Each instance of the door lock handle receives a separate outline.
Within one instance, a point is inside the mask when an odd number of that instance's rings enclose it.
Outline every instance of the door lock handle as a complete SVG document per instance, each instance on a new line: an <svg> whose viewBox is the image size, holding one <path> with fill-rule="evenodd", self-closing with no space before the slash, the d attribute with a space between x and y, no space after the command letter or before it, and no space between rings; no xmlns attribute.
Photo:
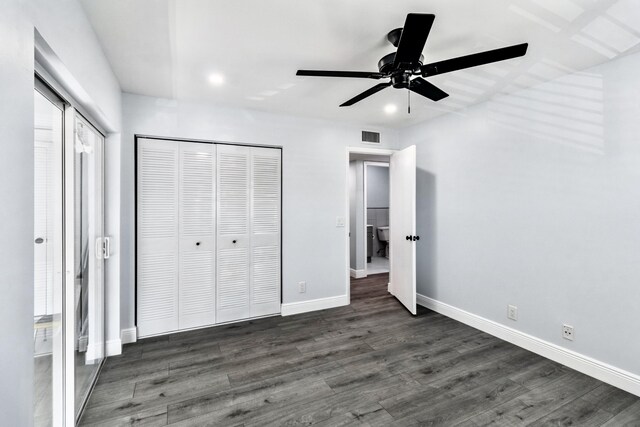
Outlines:
<svg viewBox="0 0 640 427"><path fill-rule="evenodd" d="M420 239L420 237L418 236L414 236L408 235L410 236L406 236L406 240L411 241L416 241Z"/></svg>

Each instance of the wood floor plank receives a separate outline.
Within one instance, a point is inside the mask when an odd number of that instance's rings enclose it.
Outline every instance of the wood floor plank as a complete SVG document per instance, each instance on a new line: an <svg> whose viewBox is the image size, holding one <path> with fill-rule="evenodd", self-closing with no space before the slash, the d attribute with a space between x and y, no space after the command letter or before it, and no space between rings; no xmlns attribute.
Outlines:
<svg viewBox="0 0 640 427"><path fill-rule="evenodd" d="M546 426L580 426L582 427L601 426L608 421L613 418L613 415L600 409L589 402L582 399L576 399L557 409L546 416L533 423L529 424L531 427Z"/></svg>
<svg viewBox="0 0 640 427"><path fill-rule="evenodd" d="M634 404L638 403L638 397L619 389L609 385L600 383L597 388L581 397L586 401L590 402L598 408L614 414L618 414Z"/></svg>
<svg viewBox="0 0 640 427"><path fill-rule="evenodd" d="M326 396L322 399L307 399L295 405L288 406L286 411L271 411L260 416L245 420L246 426L281 425L308 425L329 422L330 418L346 415L350 412L357 412L359 408L389 397L396 393L400 392L411 386L410 382L400 377L391 377L380 381L371 387L357 392L350 390ZM379 412L383 416L385 413Z"/></svg>
<svg viewBox="0 0 640 427"><path fill-rule="evenodd" d="M640 427L640 401L637 402L618 413L604 424L604 427L618 427L622 426L629 427Z"/></svg>
<svg viewBox="0 0 640 427"><path fill-rule="evenodd" d="M522 425L532 423L561 407L567 403L574 401L590 390L597 386L597 381L580 373L574 372L553 371L563 373L557 376L555 380L547 383L541 384L536 388L517 397L469 419L460 426Z"/></svg>
<svg viewBox="0 0 640 427"><path fill-rule="evenodd" d="M388 426L455 425L468 426L573 425L640 426L640 398L627 393L420 306L416 316L411 315L387 290L388 274L352 280L351 305L292 316L267 318L144 339L124 347L122 355L107 360L86 408L81 425L111 426L130 425L221 426Z"/></svg>
<svg viewBox="0 0 640 427"><path fill-rule="evenodd" d="M461 394L440 392L438 396L427 404L419 406L419 411L410 413L409 418L417 421L423 425L454 425L460 422L473 417L487 409L508 401L529 391L525 388L508 379L501 379L473 389Z"/></svg>
<svg viewBox="0 0 640 427"><path fill-rule="evenodd" d="M170 423L179 421L227 407L257 399L268 399L274 395L285 396L294 396L298 394L304 394L306 388L317 381L325 385L323 375L312 368L294 372L265 380L239 386L220 392L216 392L199 396L169 405L168 410L168 419Z"/></svg>
<svg viewBox="0 0 640 427"><path fill-rule="evenodd" d="M251 420L257 421L262 425L270 425L268 419L276 418L282 414L289 413L289 409L309 400L321 400L335 393L322 381L314 381L307 385L303 393L293 395L286 391L277 392L265 397L242 401L232 405L222 406L215 410L192 417L173 422L169 425L176 427L209 426L224 426L242 424Z"/></svg>
<svg viewBox="0 0 640 427"><path fill-rule="evenodd" d="M167 410L166 406L156 406L136 411L129 415L112 417L106 417L92 421L84 421L83 419L82 425L96 427L109 427L132 426L162 426L167 424Z"/></svg>

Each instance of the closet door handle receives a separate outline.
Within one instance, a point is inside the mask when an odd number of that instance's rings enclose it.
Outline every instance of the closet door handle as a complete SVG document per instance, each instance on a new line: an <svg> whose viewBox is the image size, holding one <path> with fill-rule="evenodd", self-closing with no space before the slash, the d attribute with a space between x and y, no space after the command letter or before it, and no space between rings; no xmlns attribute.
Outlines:
<svg viewBox="0 0 640 427"><path fill-rule="evenodd" d="M233 240L232 243L235 243L233 244L237 243L237 240Z"/></svg>
<svg viewBox="0 0 640 427"><path fill-rule="evenodd" d="M199 242L196 242L196 246L200 246L201 242L197 241Z"/></svg>

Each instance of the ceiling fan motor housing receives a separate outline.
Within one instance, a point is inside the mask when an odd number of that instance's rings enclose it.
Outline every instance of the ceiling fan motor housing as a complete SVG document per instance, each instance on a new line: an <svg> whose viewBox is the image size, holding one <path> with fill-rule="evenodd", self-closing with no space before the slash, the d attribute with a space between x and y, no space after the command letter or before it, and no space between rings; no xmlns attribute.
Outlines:
<svg viewBox="0 0 640 427"><path fill-rule="evenodd" d="M420 60L412 64L409 64L409 67L404 67L400 69L395 69L394 62L396 54L394 51L380 59L378 63L378 68L380 73L389 75L391 79L394 88L408 88L410 77L415 74L420 74L420 68L423 64L424 56L420 54Z"/></svg>

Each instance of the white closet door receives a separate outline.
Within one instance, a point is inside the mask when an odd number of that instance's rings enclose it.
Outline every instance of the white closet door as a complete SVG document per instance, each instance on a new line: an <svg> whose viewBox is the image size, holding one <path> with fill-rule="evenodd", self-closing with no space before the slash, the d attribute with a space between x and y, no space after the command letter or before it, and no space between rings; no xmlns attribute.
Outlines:
<svg viewBox="0 0 640 427"><path fill-rule="evenodd" d="M261 316L279 313L281 304L280 290L281 286L280 256L281 214L281 149L251 148L251 223L251 244L250 313L251 317Z"/></svg>
<svg viewBox="0 0 640 427"><path fill-rule="evenodd" d="M177 142L139 139L138 143L137 244L137 319L138 335L142 337L177 330L179 326L178 285L179 261L178 192L179 148Z"/></svg>
<svg viewBox="0 0 640 427"><path fill-rule="evenodd" d="M227 145L218 145L217 150L217 185L218 189L217 212L217 302L216 318L217 322L226 322L250 317L250 259L249 255L250 249L249 199L250 187L250 160L251 148Z"/></svg>
<svg viewBox="0 0 640 427"><path fill-rule="evenodd" d="M179 328L183 329L215 324L215 190L216 146L211 144L179 142L180 169L179 222L180 243L179 252L180 256L179 289Z"/></svg>

